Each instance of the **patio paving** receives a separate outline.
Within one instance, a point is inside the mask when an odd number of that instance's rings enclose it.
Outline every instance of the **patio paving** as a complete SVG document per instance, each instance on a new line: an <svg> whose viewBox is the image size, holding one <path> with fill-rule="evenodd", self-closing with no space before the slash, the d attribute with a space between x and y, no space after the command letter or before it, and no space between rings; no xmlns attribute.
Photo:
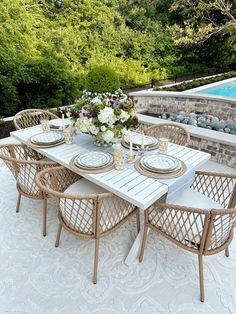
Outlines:
<svg viewBox="0 0 236 314"><path fill-rule="evenodd" d="M48 228L48 236L43 238L41 233L42 219L41 202L22 198L20 213L16 214L15 209L17 195L14 178L4 164L0 162L0 279L0 313L36 314L85 314L89 313L104 314L126 313L130 314L173 313L236 313L236 239L232 243L230 249L230 257L226 258L223 252L213 256L204 257L206 300L204 304L199 301L198 270L197 256L182 250L163 238L150 231L143 263L136 261L128 267L123 262L130 248L135 237L135 222L131 220L117 231L101 240L98 281L97 285L92 284L93 252L94 244L93 240L85 240L63 231L59 248L54 247L57 224L56 207L51 199L49 203ZM236 172L236 170L210 162L204 166L207 170Z"/></svg>

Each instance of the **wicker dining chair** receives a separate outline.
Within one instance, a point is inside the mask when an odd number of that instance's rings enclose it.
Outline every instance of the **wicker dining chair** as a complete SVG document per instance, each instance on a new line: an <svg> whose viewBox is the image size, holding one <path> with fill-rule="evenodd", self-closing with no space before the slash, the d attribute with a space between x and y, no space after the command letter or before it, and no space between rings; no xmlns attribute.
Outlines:
<svg viewBox="0 0 236 314"><path fill-rule="evenodd" d="M137 231L140 231L139 209L133 205L98 186L63 167L55 167L43 171L38 174L36 180L38 185L45 193L50 195L55 199L58 206L58 214L59 222L57 235L55 244L56 248L59 244L62 227L63 228L75 235L87 238L95 239L94 267L93 276L93 284L97 283L98 256L99 254L99 242L101 238L109 234L115 230L128 220L131 216L136 215Z"/></svg>
<svg viewBox="0 0 236 314"><path fill-rule="evenodd" d="M200 290L200 300L204 303L204 288L203 255L212 255L224 250L227 257L229 256L229 245L233 238L233 230L236 224L236 175L203 172L197 171L192 187L183 192L172 204L161 204L156 203L145 211L145 222L143 238L139 260L143 261L144 250L147 237L148 228L150 228L182 248L198 255Z"/></svg>
<svg viewBox="0 0 236 314"><path fill-rule="evenodd" d="M26 197L34 199L43 201L43 235L46 236L47 230L47 195L39 189L35 181L35 177L38 172L49 167L55 166L59 165L57 163L47 160L43 159L43 156L39 154L35 151L29 147L23 144L2 144L0 147L0 157L12 173L16 180L16 185L18 192L18 196L16 208L16 212L19 212L21 199L22 195Z"/></svg>
<svg viewBox="0 0 236 314"><path fill-rule="evenodd" d="M44 119L58 119L58 116L48 111L40 109L27 109L21 111L16 114L13 120L14 125L16 129L17 130L26 128L34 126L39 125L41 120Z"/></svg>
<svg viewBox="0 0 236 314"><path fill-rule="evenodd" d="M144 131L146 135L153 136L157 138L167 138L173 143L180 145L187 146L189 142L190 138L189 132L183 127L176 124L166 123L161 124L153 125L145 129Z"/></svg>

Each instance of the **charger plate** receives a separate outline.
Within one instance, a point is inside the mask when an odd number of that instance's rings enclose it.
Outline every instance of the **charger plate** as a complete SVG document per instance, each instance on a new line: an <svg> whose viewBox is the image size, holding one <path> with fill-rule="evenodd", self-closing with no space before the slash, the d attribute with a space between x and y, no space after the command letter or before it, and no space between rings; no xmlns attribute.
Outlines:
<svg viewBox="0 0 236 314"><path fill-rule="evenodd" d="M40 133L35 135L30 138L31 142L35 145L52 145L63 140L64 140L64 135L60 133L51 132L48 132L44 133Z"/></svg>
<svg viewBox="0 0 236 314"><path fill-rule="evenodd" d="M76 156L75 162L76 166L80 167L81 168L88 168L88 169L92 168L97 169L95 168L100 168L102 167L111 165L113 162L113 156L109 153L107 153L99 151L92 151L88 152L82 153Z"/></svg>
<svg viewBox="0 0 236 314"><path fill-rule="evenodd" d="M176 178L182 175L186 172L187 168L185 164L181 161L180 160L181 166L176 172L168 173L162 174L164 173L159 173L150 171L142 167L142 165L140 162L140 160L144 157L141 157L141 158L135 161L134 165L136 170L141 174L145 176L157 179L171 179Z"/></svg>
<svg viewBox="0 0 236 314"><path fill-rule="evenodd" d="M157 145L158 141L157 138L156 138L152 136L144 135L144 147L149 146ZM133 145L138 146L136 147L141 147L142 141L142 134L138 133L133 133L132 138ZM128 136L124 136L124 140L129 146L130 141L130 137Z"/></svg>
<svg viewBox="0 0 236 314"><path fill-rule="evenodd" d="M76 156L72 158L69 163L70 169L75 172L86 173L94 174L106 172L113 170L114 170L114 162L111 164L110 165L98 168L88 168L82 167L84 168L78 167L75 163L75 159L78 157Z"/></svg>
<svg viewBox="0 0 236 314"><path fill-rule="evenodd" d="M62 140L58 142L53 143L55 144L44 145L40 144L36 144L32 143L31 138L33 137L30 137L27 141L27 145L32 146L30 147L43 148L48 148L58 146L64 143L65 141L65 139Z"/></svg>
<svg viewBox="0 0 236 314"><path fill-rule="evenodd" d="M153 155L148 155L143 157L140 161L142 167L148 170L159 173L167 173L176 172L181 167L180 160L172 156L170 156L166 154L151 154Z"/></svg>
<svg viewBox="0 0 236 314"><path fill-rule="evenodd" d="M58 130L62 129L62 119L53 119L55 120L50 120L49 122L50 128L54 129L58 129ZM67 127L71 124L70 123L69 121L64 121L64 126Z"/></svg>

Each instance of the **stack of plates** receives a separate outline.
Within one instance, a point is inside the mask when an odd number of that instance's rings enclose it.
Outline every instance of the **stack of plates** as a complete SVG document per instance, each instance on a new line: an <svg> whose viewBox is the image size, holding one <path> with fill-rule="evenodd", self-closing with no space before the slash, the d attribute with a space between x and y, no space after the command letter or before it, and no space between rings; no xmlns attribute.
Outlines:
<svg viewBox="0 0 236 314"><path fill-rule="evenodd" d="M30 140L33 144L41 146L51 146L58 145L64 142L64 135L60 133L57 133L52 132L48 133L44 133L38 134L32 137L31 138Z"/></svg>
<svg viewBox="0 0 236 314"><path fill-rule="evenodd" d="M158 141L155 137L144 135L144 146L147 147L151 147L157 145ZM141 147L142 143L142 135L139 133L132 133L132 140L134 147ZM131 144L130 143L130 138L129 136L125 136L124 140L127 145Z"/></svg>
<svg viewBox="0 0 236 314"><path fill-rule="evenodd" d="M168 155L162 154L157 154L155 155L143 156L145 157L141 158L140 163L141 167L148 171L163 174L168 174L178 172L181 168L181 163L178 159Z"/></svg>
<svg viewBox="0 0 236 314"><path fill-rule="evenodd" d="M62 128L62 119L53 119L55 120L50 120L49 123L51 129L61 130ZM65 122L64 120L64 126L67 127L70 125L70 122L66 120Z"/></svg>
<svg viewBox="0 0 236 314"><path fill-rule="evenodd" d="M113 163L113 157L110 153L106 153L98 151L90 151L92 152L88 152L80 154L74 159L74 164L78 167L85 170L97 170L111 166Z"/></svg>

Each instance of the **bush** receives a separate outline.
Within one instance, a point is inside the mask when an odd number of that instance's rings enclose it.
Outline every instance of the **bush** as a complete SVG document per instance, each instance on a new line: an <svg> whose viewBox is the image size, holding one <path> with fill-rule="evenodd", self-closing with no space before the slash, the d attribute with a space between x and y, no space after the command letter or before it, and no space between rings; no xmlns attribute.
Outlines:
<svg viewBox="0 0 236 314"><path fill-rule="evenodd" d="M111 68L108 66L104 65L102 66L97 66L90 70L87 76L86 81L86 89L91 92L94 93L99 93L112 92L120 88L120 81L117 73Z"/></svg>
<svg viewBox="0 0 236 314"><path fill-rule="evenodd" d="M24 59L20 65L15 63L12 70L9 66L6 70L6 62L4 71L7 75L0 75L0 115L7 116L12 115L21 110L29 108L49 108L73 104L79 95L80 91L84 88L81 84L81 80L77 73L72 71L65 60L52 52L48 55L42 56L40 58ZM0 71L3 69L0 63Z"/></svg>

